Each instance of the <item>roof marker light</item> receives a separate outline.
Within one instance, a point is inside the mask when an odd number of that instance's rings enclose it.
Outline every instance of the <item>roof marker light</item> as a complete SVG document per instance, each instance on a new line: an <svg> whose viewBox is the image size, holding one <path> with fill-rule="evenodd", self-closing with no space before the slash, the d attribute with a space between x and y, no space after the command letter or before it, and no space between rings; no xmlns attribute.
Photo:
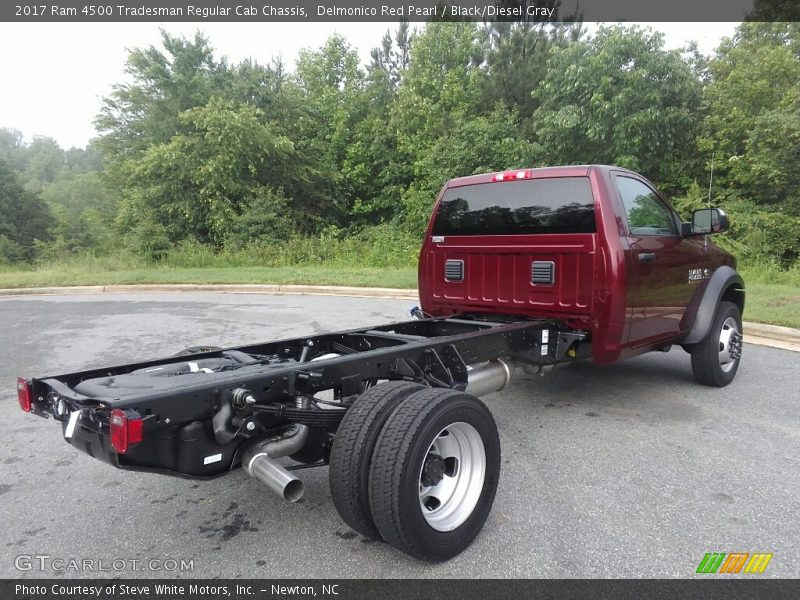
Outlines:
<svg viewBox="0 0 800 600"><path fill-rule="evenodd" d="M520 170L516 171L509 171L495 174L492 179L492 181L497 182L528 179L531 178L532 174L530 170Z"/></svg>

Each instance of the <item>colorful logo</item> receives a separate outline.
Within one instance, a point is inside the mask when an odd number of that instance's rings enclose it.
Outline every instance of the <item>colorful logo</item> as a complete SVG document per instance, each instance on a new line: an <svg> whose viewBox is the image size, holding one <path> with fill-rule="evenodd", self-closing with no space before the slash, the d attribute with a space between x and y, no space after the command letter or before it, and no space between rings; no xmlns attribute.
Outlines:
<svg viewBox="0 0 800 600"><path fill-rule="evenodd" d="M752 574L763 573L773 556L773 553L706 553L697 568L696 572L704 574L724 573L731 574L745 573Z"/></svg>

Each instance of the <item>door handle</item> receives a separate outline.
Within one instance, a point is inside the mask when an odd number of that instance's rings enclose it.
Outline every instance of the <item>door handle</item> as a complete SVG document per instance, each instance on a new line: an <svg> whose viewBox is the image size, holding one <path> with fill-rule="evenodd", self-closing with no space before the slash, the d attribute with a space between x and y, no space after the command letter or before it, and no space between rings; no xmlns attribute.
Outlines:
<svg viewBox="0 0 800 600"><path fill-rule="evenodd" d="M637 255L637 260L641 262L653 262L656 258L656 254L651 252L642 252Z"/></svg>

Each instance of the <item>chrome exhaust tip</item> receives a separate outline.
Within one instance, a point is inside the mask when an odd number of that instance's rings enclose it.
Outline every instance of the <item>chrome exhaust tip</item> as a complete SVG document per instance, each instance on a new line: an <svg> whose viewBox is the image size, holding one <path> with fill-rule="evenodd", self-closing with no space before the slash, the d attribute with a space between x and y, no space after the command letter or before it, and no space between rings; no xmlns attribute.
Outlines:
<svg viewBox="0 0 800 600"><path fill-rule="evenodd" d="M308 427L304 425L295 425L283 434L258 442L244 451L241 462L244 469L249 475L260 481L267 487L288 502L296 502L304 496L304 485L302 481L275 461L275 459L292 454L300 450L305 444L308 434Z"/></svg>
<svg viewBox="0 0 800 600"><path fill-rule="evenodd" d="M304 483L276 462L266 452L260 451L252 456L245 456L248 461L244 463L246 472L251 476L259 480L271 490L289 502L296 502L302 498L304 493Z"/></svg>

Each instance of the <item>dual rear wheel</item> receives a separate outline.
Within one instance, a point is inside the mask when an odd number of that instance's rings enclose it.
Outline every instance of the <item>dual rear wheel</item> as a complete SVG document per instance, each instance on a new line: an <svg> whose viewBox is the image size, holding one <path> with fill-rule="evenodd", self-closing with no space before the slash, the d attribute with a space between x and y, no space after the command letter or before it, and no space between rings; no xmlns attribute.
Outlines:
<svg viewBox="0 0 800 600"><path fill-rule="evenodd" d="M498 485L500 466L500 444L496 425L490 412L482 402L469 394L447 389L426 388L410 382L390 382L372 388L359 398L347 412L337 432L330 459L330 484L334 504L345 522L358 532L373 539L382 539L401 550L419 558L439 561L449 559L464 550L481 530L491 509Z"/></svg>

